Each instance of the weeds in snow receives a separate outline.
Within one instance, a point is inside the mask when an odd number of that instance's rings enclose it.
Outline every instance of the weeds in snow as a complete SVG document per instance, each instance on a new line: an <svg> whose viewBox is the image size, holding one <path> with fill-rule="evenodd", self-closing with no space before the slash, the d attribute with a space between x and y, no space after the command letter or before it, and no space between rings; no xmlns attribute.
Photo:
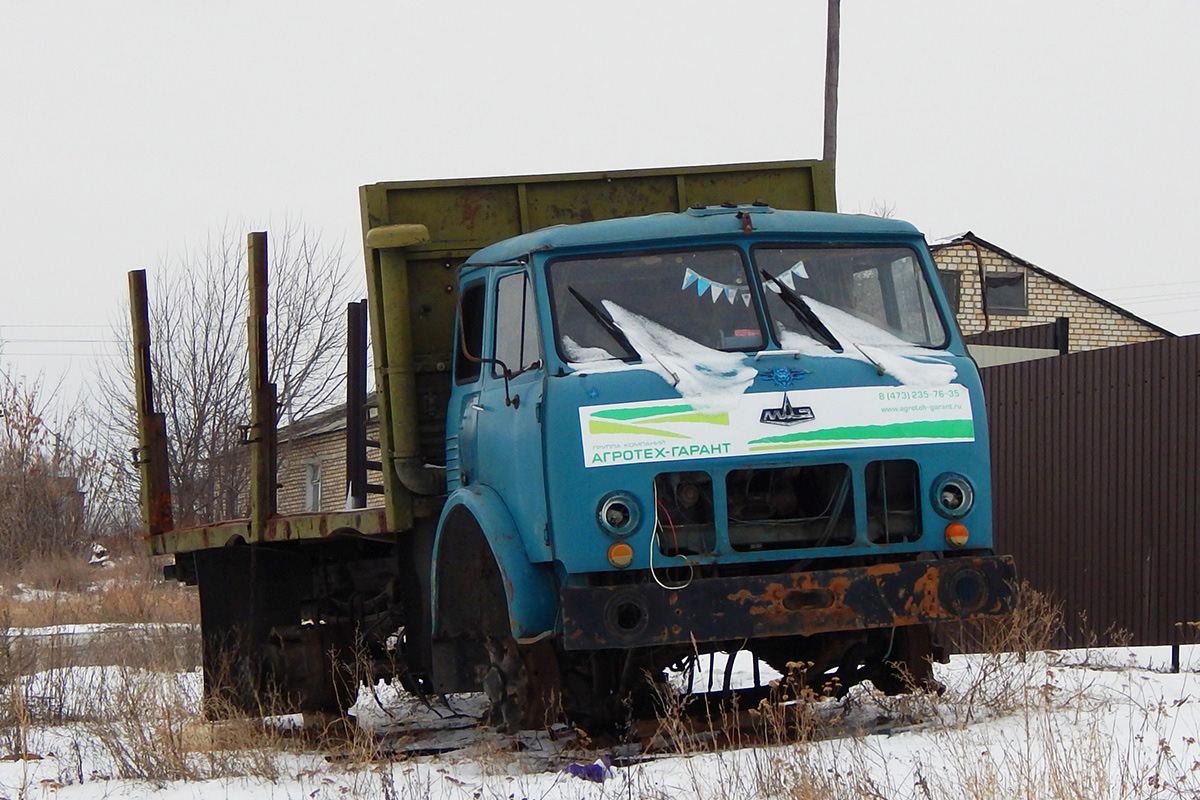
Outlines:
<svg viewBox="0 0 1200 800"><path fill-rule="evenodd" d="M755 708L711 709L698 719L685 708L685 697L660 683L658 730L647 734L667 756L622 767L608 784L589 785L557 773L564 759L588 762L601 754L581 741L573 751L543 739L478 738L469 749L439 760L392 755L368 729L339 719L301 732L273 716L270 702L251 720L218 710L216 723L201 715L198 637L194 627L162 625L126 626L119 634L76 630L69 636L34 634L10 623L31 601L0 600L0 756L46 758L1 766L0 797L36 796L69 784L122 779L154 784L236 778L275 786L280 797L460 798L580 797L845 798L1171 798L1200 796L1200 736L1188 691L1193 675L1153 676L1134 668L1090 670L1077 653L1061 656L1048 650L1062 616L1045 597L1022 586L1018 608L1010 618L975 627L969 632L970 656L958 657L937 675L947 689L888 697L864 683L839 700L818 697L797 687ZM42 610L73 607L61 598ZM380 704L396 702L389 692L378 692Z"/></svg>

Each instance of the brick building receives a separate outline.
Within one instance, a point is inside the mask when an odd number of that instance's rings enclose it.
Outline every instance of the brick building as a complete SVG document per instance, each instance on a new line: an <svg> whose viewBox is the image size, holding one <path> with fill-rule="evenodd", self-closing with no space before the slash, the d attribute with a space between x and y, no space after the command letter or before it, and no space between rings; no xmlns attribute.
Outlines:
<svg viewBox="0 0 1200 800"><path fill-rule="evenodd" d="M345 510L347 499L346 463L346 420L344 406L338 406L281 429L279 433L278 513L287 514ZM367 438L369 442L378 442L378 419L375 407L368 407ZM380 507L383 503L381 494L368 494L367 507ZM368 447L368 460L378 461L380 457L378 447Z"/></svg>
<svg viewBox="0 0 1200 800"><path fill-rule="evenodd" d="M1056 352L1076 352L1174 337L1173 333L1142 318L998 247L969 232L930 245L941 280L963 334L969 342L1000 343L1005 338L994 336L999 332L1049 325L1058 325L1060 340L1055 346ZM984 288L987 301L985 311Z"/></svg>

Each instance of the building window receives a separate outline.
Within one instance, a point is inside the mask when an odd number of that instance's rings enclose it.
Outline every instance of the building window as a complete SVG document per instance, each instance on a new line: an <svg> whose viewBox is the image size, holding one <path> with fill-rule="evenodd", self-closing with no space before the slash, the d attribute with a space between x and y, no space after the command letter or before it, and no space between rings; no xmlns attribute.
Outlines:
<svg viewBox="0 0 1200 800"><path fill-rule="evenodd" d="M1029 313L1027 301L1025 275L1019 272L1008 273L987 273L985 278L986 306L987 313L1018 315L1025 315Z"/></svg>
<svg viewBox="0 0 1200 800"><path fill-rule="evenodd" d="M321 508L321 466L319 462L313 462L305 465L305 492L304 511L309 512L319 512Z"/></svg>
<svg viewBox="0 0 1200 800"><path fill-rule="evenodd" d="M956 270L944 270L937 270L938 277L941 287L954 314L957 315L959 311L960 273Z"/></svg>

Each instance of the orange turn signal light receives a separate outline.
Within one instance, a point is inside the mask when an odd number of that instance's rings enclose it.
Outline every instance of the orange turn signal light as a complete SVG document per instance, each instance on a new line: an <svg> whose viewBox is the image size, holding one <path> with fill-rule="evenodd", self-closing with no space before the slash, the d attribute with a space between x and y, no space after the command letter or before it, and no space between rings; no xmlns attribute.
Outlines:
<svg viewBox="0 0 1200 800"><path fill-rule="evenodd" d="M622 541L614 543L607 549L607 557L610 564L617 568L623 568L627 567L632 563L634 554L633 548L627 543Z"/></svg>
<svg viewBox="0 0 1200 800"><path fill-rule="evenodd" d="M966 545L968 541L969 535L968 529L964 524L955 522L947 525L944 534L946 542L953 547L962 547Z"/></svg>

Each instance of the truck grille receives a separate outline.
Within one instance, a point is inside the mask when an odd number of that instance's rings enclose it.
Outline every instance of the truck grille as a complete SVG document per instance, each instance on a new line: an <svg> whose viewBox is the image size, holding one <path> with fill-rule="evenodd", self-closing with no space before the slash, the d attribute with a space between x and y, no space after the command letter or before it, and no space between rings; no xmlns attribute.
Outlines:
<svg viewBox="0 0 1200 800"><path fill-rule="evenodd" d="M725 483L725 497L730 545L740 552L846 545L855 540L855 511L852 472L845 464L737 470L728 474ZM654 479L659 530L659 550L666 555L691 555L710 554L716 550L715 501L711 476L704 472L662 473Z"/></svg>
<svg viewBox="0 0 1200 800"><path fill-rule="evenodd" d="M736 551L750 551L845 545L854 541L855 533L853 482L850 467L840 464L814 466L737 470L727 475L726 486L730 544Z"/></svg>
<svg viewBox="0 0 1200 800"><path fill-rule="evenodd" d="M867 509L867 533L869 541L880 544L916 541L921 535L919 497L919 474L917 464L910 460L874 461L868 464L865 473Z"/></svg>
<svg viewBox="0 0 1200 800"><path fill-rule="evenodd" d="M712 478L705 472L662 473L655 478L656 512L660 528L659 548L665 555L694 555L711 553L715 550L716 540Z"/></svg>
<svg viewBox="0 0 1200 800"><path fill-rule="evenodd" d="M712 476L700 471L659 474L655 480L655 498L659 549L664 555L701 555L716 552L716 520L723 509L728 519L729 544L735 551L746 552L850 545L856 538L854 472L845 464L734 470L725 477L724 498L714 491ZM913 460L873 461L866 466L861 485L865 490L866 539L874 544L883 545L917 541L921 534L919 469Z"/></svg>

